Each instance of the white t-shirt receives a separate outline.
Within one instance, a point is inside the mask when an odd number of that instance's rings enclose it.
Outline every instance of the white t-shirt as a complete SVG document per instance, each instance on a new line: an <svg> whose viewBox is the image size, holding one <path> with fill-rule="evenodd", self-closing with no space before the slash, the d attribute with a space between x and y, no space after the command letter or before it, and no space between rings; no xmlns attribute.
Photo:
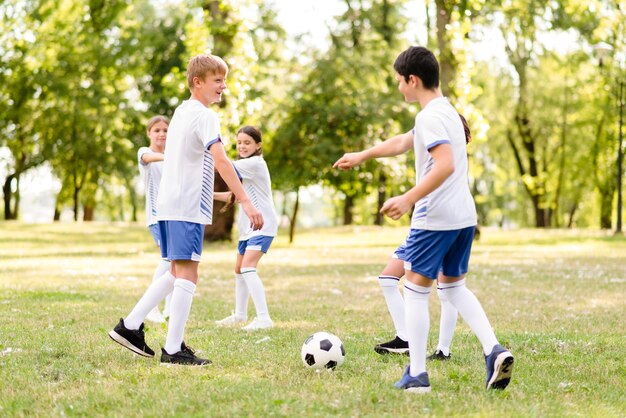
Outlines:
<svg viewBox="0 0 626 418"><path fill-rule="evenodd" d="M416 172L416 183L420 182L432 168L434 160L427 151L437 145L447 143L451 145L454 158L455 172L443 182L439 187L416 203L411 222L411 229L436 230L456 230L476 225L477 219L475 204L470 192L468 176L468 162L464 129L459 114L446 98L440 97L431 101L416 115L414 133L415 166Z"/></svg>
<svg viewBox="0 0 626 418"><path fill-rule="evenodd" d="M234 161L233 164L242 181L243 188L253 204L262 214L264 222L262 229L254 231L251 228L249 219L240 205L237 224L240 241L250 239L251 237L260 235L267 236L276 236L278 228L278 217L275 211L272 194L270 174L265 160L260 155Z"/></svg>
<svg viewBox="0 0 626 418"><path fill-rule="evenodd" d="M157 223L157 201L158 191L162 175L163 161L157 161L149 163L142 162L142 156L145 154L152 154L157 153L148 147L141 147L138 151L138 164L141 177L144 181L145 201L146 225L149 226Z"/></svg>
<svg viewBox="0 0 626 418"><path fill-rule="evenodd" d="M195 99L183 101L175 111L168 129L163 173L157 200L157 220L182 221L204 224L212 224L214 180L214 158L209 149L211 145L221 140L220 123L217 114Z"/></svg>

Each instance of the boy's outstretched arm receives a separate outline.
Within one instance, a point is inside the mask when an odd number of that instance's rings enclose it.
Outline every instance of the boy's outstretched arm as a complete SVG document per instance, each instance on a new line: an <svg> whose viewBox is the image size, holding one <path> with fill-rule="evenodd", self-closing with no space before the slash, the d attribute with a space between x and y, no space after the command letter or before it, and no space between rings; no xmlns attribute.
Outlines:
<svg viewBox="0 0 626 418"><path fill-rule="evenodd" d="M261 212L256 209L245 192L241 183L231 162L228 158L221 142L218 142L211 145L210 149L215 161L215 167L229 188L235 195L249 219L253 230L258 230L262 228L264 221Z"/></svg>
<svg viewBox="0 0 626 418"><path fill-rule="evenodd" d="M450 144L440 144L428 151L434 160L434 165L430 172L415 186L402 195L393 197L387 200L383 205L380 212L396 220L409 211L413 205L425 196L429 194L439 187L455 170L452 148Z"/></svg>
<svg viewBox="0 0 626 418"><path fill-rule="evenodd" d="M402 154L412 148L413 142L413 133L410 131L403 134L397 135L363 151L344 154L342 157L333 164L333 168L338 168L344 170L352 168L367 160L372 159L395 156Z"/></svg>

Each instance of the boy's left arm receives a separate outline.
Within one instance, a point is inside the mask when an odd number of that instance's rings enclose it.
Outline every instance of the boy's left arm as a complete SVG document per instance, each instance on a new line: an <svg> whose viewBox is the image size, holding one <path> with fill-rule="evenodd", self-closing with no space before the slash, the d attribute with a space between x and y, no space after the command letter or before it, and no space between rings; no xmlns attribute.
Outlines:
<svg viewBox="0 0 626 418"><path fill-rule="evenodd" d="M434 161L433 169L415 186L402 195L390 198L383 205L381 209L382 213L396 220L409 211L413 205L425 196L437 189L455 170L452 148L451 144L440 144L430 149L429 152Z"/></svg>
<svg viewBox="0 0 626 418"><path fill-rule="evenodd" d="M240 203L244 211L250 220L253 230L258 230L262 228L264 222L261 212L252 205L251 201L245 192L231 161L226 154L222 143L218 142L210 145L210 151L214 158L216 168L224 181Z"/></svg>

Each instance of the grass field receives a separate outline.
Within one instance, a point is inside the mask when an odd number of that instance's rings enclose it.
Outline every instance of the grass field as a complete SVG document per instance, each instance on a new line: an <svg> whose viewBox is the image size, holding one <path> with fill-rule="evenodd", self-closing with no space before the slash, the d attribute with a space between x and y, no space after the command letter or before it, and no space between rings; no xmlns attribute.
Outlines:
<svg viewBox="0 0 626 418"><path fill-rule="evenodd" d="M473 252L467 283L481 301L502 344L510 348L517 359L512 384L503 392L484 391L484 361L478 341L460 319L452 346L453 360L428 364L433 393L415 396L392 388L408 361L406 357L381 357L373 351L374 344L394 336L376 277L403 236L406 228L351 227L301 232L292 246L280 235L258 269L266 287L275 329L251 333L215 326L213 321L228 315L233 307L235 243L205 244L198 287L186 333L186 342L215 363L207 368L162 367L157 360L138 357L110 341L106 333L132 308L149 283L159 257L146 228L139 225L71 224L38 225L0 222L0 416L391 416L577 416L626 417L626 239L589 231L504 231L485 229ZM300 345L312 332L324 330L335 333L343 340L347 353L345 364L333 372L306 370L300 360ZM165 339L165 326L148 324L147 341L158 352ZM440 307L434 291L431 300L431 337L428 351L434 349Z"/></svg>

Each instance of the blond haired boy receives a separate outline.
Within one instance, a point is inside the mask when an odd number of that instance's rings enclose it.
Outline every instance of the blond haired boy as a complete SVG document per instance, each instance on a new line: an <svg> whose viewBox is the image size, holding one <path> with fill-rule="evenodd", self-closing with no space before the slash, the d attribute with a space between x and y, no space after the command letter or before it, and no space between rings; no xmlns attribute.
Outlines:
<svg viewBox="0 0 626 418"><path fill-rule="evenodd" d="M126 318L121 319L116 327L109 334L111 338L123 346L142 356L153 357L155 352L146 344L143 321L149 311L172 291L167 337L161 356L161 363L192 365L207 365L212 361L200 358L182 341L198 278L198 267L201 257L204 226L212 223L214 183L214 170L218 171L239 202L249 219L253 230L263 227L263 215L254 207L246 194L230 161L226 155L222 141L219 120L216 113L208 108L210 104L220 102L225 89L228 67L220 57L208 53L193 57L188 63L187 76L191 97L176 108L168 130L163 176L158 193L157 211L162 241L161 249L162 257L171 261L171 271L152 284Z"/></svg>

